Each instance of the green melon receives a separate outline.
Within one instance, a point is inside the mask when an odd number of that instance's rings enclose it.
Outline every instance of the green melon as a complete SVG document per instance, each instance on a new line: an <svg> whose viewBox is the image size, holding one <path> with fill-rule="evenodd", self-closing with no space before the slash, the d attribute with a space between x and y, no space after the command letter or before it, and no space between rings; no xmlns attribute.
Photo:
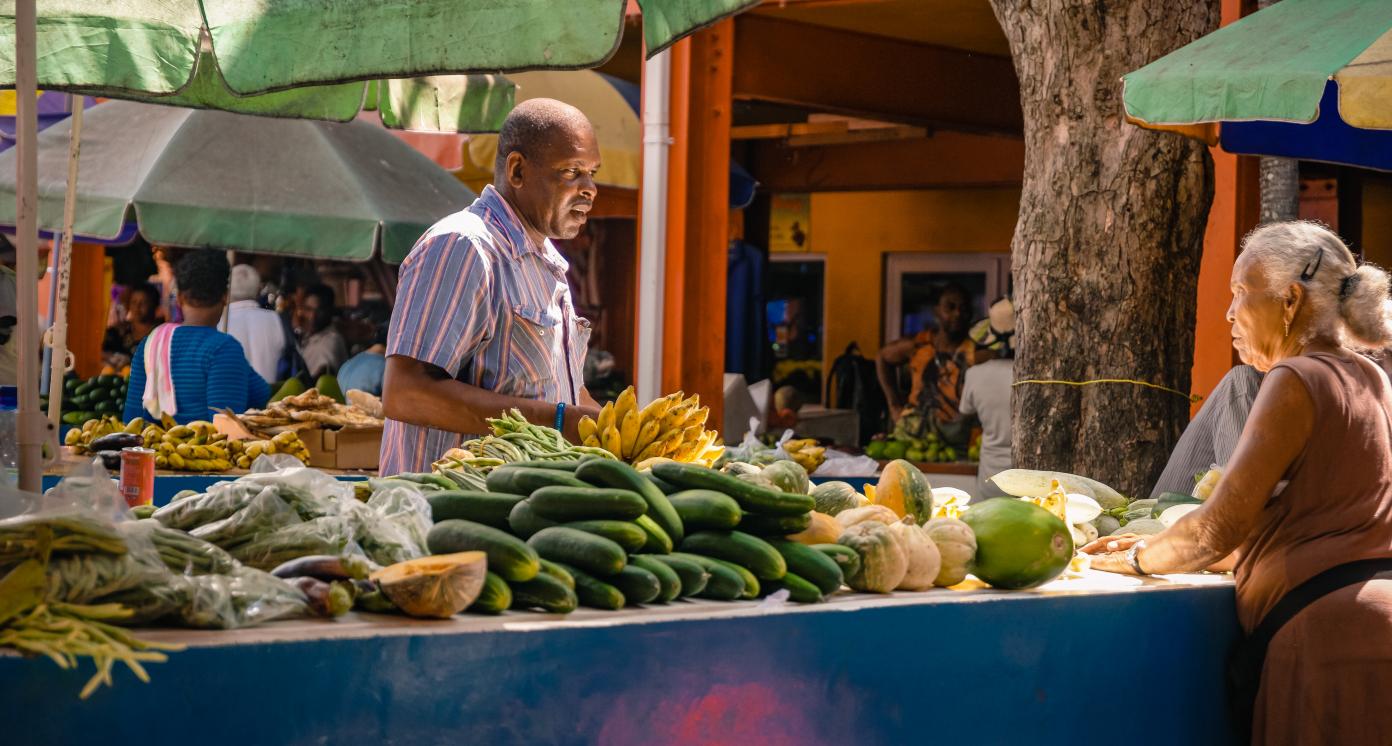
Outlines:
<svg viewBox="0 0 1392 746"><path fill-rule="evenodd" d="M962 520L970 526L976 538L977 546L973 574L994 587L1005 589L1023 589L1039 586L1057 577L1068 565L1074 553L1074 545L1068 526L1059 518L1040 506L1016 498L994 498L974 505L962 515Z"/></svg>

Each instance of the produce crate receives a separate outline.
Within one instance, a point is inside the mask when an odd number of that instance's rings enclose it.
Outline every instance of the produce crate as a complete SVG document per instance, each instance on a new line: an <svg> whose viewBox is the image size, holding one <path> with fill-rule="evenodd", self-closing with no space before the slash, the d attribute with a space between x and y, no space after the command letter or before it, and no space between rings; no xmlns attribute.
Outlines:
<svg viewBox="0 0 1392 746"><path fill-rule="evenodd" d="M376 470L379 464L379 455L383 431L381 427L369 428L346 428L340 429L314 428L298 430L298 434L310 453L310 465L319 468Z"/></svg>

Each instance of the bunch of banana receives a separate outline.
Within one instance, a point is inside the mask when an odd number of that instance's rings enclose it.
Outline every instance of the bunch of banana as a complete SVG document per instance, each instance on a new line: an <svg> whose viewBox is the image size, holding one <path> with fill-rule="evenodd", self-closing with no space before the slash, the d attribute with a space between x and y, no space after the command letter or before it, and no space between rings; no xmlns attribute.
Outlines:
<svg viewBox="0 0 1392 746"><path fill-rule="evenodd" d="M816 439L807 438L798 440L790 440L784 443L782 447L788 453L790 458L801 466L811 475L825 460L825 448L819 445Z"/></svg>
<svg viewBox="0 0 1392 746"><path fill-rule="evenodd" d="M638 408L634 388L630 385L616 400L602 407L597 421L589 417L582 418L578 426L584 446L602 448L621 460L641 466L650 460L660 458L711 465L723 453L724 447L718 443L718 432L704 428L710 410L700 405L699 394L687 398L679 391L654 400L642 408Z"/></svg>
<svg viewBox="0 0 1392 746"><path fill-rule="evenodd" d="M145 425L143 418L137 418L128 424L123 424L118 416L112 415L107 415L97 419L86 420L81 427L75 427L67 432L65 438L65 445L72 447L77 454L84 454L90 451L89 447L93 442L106 436L119 433L138 434L144 429Z"/></svg>
<svg viewBox="0 0 1392 746"><path fill-rule="evenodd" d="M267 440L236 440L228 442L228 452L237 468L249 469L254 461L261 455L271 455L279 453L292 455L305 464L309 463L310 453L295 431L284 431Z"/></svg>
<svg viewBox="0 0 1392 746"><path fill-rule="evenodd" d="M160 424L149 424L139 431L145 446L156 452L156 468L200 472L223 471L232 467L226 434L218 432L212 423L205 421L195 421L185 425L179 425L166 415Z"/></svg>

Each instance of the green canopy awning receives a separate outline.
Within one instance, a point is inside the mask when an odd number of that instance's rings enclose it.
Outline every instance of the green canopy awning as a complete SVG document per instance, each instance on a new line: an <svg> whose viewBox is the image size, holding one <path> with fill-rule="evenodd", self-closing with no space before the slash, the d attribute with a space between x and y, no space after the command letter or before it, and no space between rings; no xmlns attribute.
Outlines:
<svg viewBox="0 0 1392 746"><path fill-rule="evenodd" d="M86 110L76 195L74 235L110 241L126 233L129 222L151 243L356 261L380 255L387 262L401 262L417 239L437 220L469 205L475 196L454 177L384 129L360 120L345 124L243 116L231 113L111 101ZM47 128L39 137L39 227L54 232L61 230L67 170L68 121ZM15 148L0 154L0 225L15 225Z"/></svg>
<svg viewBox="0 0 1392 746"><path fill-rule="evenodd" d="M1142 124L1168 126L1213 122L1266 120L1307 123L1318 118L1320 101L1329 79L1338 82L1341 119L1356 127L1392 128L1392 0L1284 0L1210 34L1124 77L1124 104L1128 117Z"/></svg>
<svg viewBox="0 0 1392 746"><path fill-rule="evenodd" d="M279 0L275 2L232 0L38 0L38 87L120 98L170 97L160 103L230 109L247 113L346 119L341 112L374 104L363 81L526 70L592 68L606 61L619 46L627 0ZM758 4L758 0L640 0L649 54L711 23ZM0 0L0 88L14 86L14 3ZM258 102L253 100L266 94L309 86L319 89ZM418 110L421 86L416 84Z"/></svg>

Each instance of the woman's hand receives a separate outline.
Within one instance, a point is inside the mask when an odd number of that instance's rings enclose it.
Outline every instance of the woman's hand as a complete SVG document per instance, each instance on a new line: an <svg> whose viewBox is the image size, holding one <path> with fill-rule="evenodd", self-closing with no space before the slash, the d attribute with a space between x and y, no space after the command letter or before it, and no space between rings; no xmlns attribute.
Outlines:
<svg viewBox="0 0 1392 746"><path fill-rule="evenodd" d="M1135 575L1134 568L1123 550L1116 552L1109 552L1093 555L1090 559L1090 569L1122 574Z"/></svg>
<svg viewBox="0 0 1392 746"><path fill-rule="evenodd" d="M1148 536L1128 533L1127 534L1113 535L1102 537L1080 548L1079 551L1085 554L1096 555L1104 555L1110 553L1123 553L1136 543L1147 538ZM1097 561L1093 559L1092 566L1096 566Z"/></svg>

